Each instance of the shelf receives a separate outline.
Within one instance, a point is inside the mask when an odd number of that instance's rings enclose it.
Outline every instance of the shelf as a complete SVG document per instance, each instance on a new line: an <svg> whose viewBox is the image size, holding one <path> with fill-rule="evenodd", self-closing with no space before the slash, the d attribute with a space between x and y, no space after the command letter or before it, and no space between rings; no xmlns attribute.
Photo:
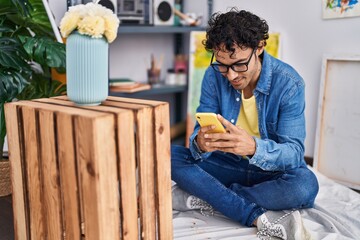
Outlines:
<svg viewBox="0 0 360 240"><path fill-rule="evenodd" d="M137 97L141 97L153 95L164 94L181 93L187 90L187 86L167 85L158 85L160 86L155 86L148 90L141 91L132 93L116 92L110 91L109 95L114 96L120 96L127 97L125 96Z"/></svg>
<svg viewBox="0 0 360 240"><path fill-rule="evenodd" d="M206 27L200 27L180 26L138 26L123 25L125 26L120 25L118 30L118 34L130 33L132 34L153 33L185 33L193 31L204 31Z"/></svg>
<svg viewBox="0 0 360 240"><path fill-rule="evenodd" d="M171 94L175 97L175 101L173 107L172 105L173 110L176 105L180 110L175 110L175 123L181 122L184 119L181 111L184 102L184 98L186 95L187 90L187 86L165 85L159 85L157 86L150 88L152 89L131 93L118 92L110 91L109 94L111 96L126 97L133 98L150 99L154 100L158 100L159 96L162 95Z"/></svg>

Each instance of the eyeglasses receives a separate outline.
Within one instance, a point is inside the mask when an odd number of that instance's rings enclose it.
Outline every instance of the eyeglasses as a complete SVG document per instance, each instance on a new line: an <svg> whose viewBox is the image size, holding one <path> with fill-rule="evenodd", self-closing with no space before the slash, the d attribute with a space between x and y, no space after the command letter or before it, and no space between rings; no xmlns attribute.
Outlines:
<svg viewBox="0 0 360 240"><path fill-rule="evenodd" d="M231 65L227 65L216 62L213 63L214 54L213 52L211 60L210 64L213 69L218 72L223 73L227 73L230 67L233 71L238 72L245 72L248 70L248 66L250 62L252 57L256 50L256 48L254 48L254 49L249 57L249 59L248 61L244 63L240 63L240 61L236 62L235 63Z"/></svg>

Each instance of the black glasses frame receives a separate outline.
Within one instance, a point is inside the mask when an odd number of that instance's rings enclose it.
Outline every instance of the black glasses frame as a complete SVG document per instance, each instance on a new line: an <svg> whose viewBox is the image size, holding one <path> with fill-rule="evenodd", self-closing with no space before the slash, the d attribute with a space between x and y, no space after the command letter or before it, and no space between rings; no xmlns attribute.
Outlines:
<svg viewBox="0 0 360 240"><path fill-rule="evenodd" d="M244 63L239 63L240 61L234 63L230 65L221 64L217 63L213 63L214 56L214 52L212 55L211 61L210 62L210 66L216 71L222 73L227 73L229 70L230 67L234 72L244 72L248 71L248 66L252 58L252 57L256 50L256 48L254 48L254 49L249 57L248 61ZM235 69L234 66L245 66L246 68L245 70L241 70L241 71ZM225 67L226 67L226 71L220 71L218 67L220 66Z"/></svg>

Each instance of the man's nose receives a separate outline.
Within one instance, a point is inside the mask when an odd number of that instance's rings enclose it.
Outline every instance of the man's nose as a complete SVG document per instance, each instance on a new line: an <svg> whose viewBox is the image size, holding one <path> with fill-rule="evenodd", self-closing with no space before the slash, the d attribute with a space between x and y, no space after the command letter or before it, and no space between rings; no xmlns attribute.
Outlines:
<svg viewBox="0 0 360 240"><path fill-rule="evenodd" d="M233 80L237 78L238 74L239 73L235 72L232 68L229 68L227 73L227 77L229 80Z"/></svg>

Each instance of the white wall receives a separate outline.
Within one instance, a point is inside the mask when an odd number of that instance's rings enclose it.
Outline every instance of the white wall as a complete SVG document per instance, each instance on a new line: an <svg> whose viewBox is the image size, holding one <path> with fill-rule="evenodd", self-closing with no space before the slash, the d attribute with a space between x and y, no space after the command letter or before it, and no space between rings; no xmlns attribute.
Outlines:
<svg viewBox="0 0 360 240"><path fill-rule="evenodd" d="M306 150L304 155L313 157L314 152L316 123L317 115L319 86L321 74L322 55L326 53L337 54L350 54L355 53L360 54L360 17L324 20L322 18L322 9L321 0L316 1L312 0L294 1L276 0L267 1L263 0L214 0L214 11L219 11L223 12L227 10L232 6L248 10L267 20L271 31L277 31L281 33L282 41L282 60L293 66L302 76L306 83L306 110L307 136L305 144ZM360 88L358 92L360 95Z"/></svg>
<svg viewBox="0 0 360 240"><path fill-rule="evenodd" d="M63 16L65 13L67 9L67 5L66 0L48 0L49 6L52 11L56 22L59 27L59 25L60 21Z"/></svg>
<svg viewBox="0 0 360 240"><path fill-rule="evenodd" d="M341 54L360 53L360 17L339 19L323 20L321 15L322 11L321 0L286 1L282 0L214 0L213 8L214 12L220 11L224 12L233 6L248 10L267 20L271 31L281 33L282 41L282 59L294 67L303 77L306 83L306 108L307 136L305 144L306 148L305 155L312 157L314 152L319 86L321 71L322 57L324 53ZM172 63L173 45L172 35L150 34L129 35L119 35L117 40L110 47L110 77L129 77L142 82L147 78L145 70L149 63L150 53L155 53L158 58L163 53L165 57L164 65L165 69L171 67ZM205 13L204 17L207 21L207 1L203 0L194 1L184 0L185 12ZM55 16L61 16L64 9L61 4L55 8ZM50 0L50 5L61 2L66 5L66 1ZM163 78L166 72L163 71Z"/></svg>

